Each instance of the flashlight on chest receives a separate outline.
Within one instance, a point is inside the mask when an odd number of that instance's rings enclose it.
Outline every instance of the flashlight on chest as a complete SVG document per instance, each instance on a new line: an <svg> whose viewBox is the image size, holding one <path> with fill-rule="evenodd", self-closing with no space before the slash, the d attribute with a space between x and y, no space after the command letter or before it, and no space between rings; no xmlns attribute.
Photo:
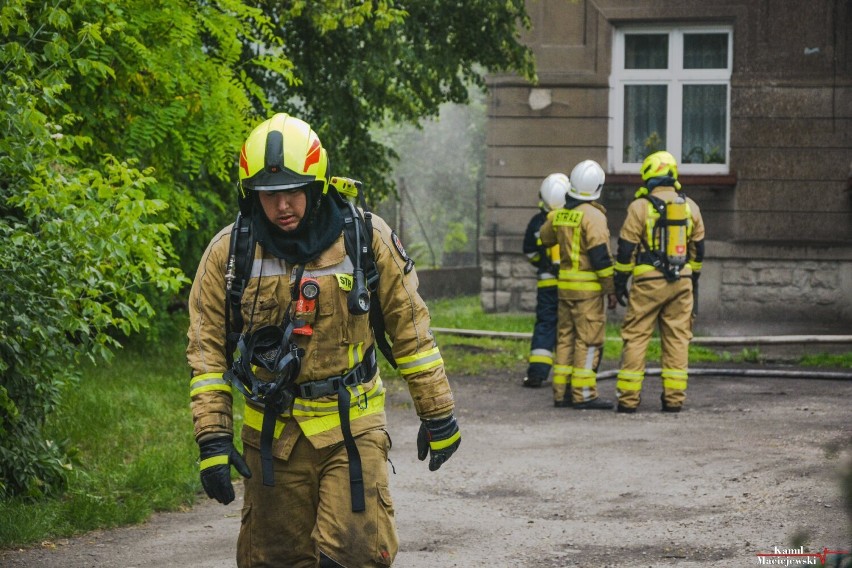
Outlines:
<svg viewBox="0 0 852 568"><path fill-rule="evenodd" d="M292 332L296 334L309 336L313 334L313 330L311 324L316 320L317 298L321 289L316 279L306 277L301 280L299 287L299 297L296 302L295 311L295 319L304 324L296 328Z"/></svg>

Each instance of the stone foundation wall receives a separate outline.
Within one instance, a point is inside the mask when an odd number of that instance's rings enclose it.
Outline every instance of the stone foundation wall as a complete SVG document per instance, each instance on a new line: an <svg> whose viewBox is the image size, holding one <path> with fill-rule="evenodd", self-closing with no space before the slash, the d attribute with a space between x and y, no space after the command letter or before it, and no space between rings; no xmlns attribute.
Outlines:
<svg viewBox="0 0 852 568"><path fill-rule="evenodd" d="M699 288L698 313L702 324L731 335L737 334L737 330L782 329L799 330L803 333L852 333L852 247L780 247L761 244L709 241ZM521 237L484 238L480 248L482 261L481 298L483 309L487 312L534 311L536 285L535 272L521 253ZM613 314L614 320L623 317L623 308Z"/></svg>

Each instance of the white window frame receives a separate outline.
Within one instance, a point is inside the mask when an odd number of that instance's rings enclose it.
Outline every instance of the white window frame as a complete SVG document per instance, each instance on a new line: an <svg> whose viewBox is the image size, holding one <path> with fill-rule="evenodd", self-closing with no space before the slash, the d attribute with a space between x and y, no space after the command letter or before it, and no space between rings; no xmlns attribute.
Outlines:
<svg viewBox="0 0 852 568"><path fill-rule="evenodd" d="M733 61L733 26L717 25L696 26L676 25L667 26L655 25L651 26L631 26L619 27L614 30L612 72L610 76L610 121L608 157L610 171L614 173L637 174L642 163L623 161L624 127L624 94L626 85L667 85L666 149L678 160L680 174L694 174L701 175L726 174L730 172L731 77ZM683 164L681 158L682 132L682 99L683 85L725 84L727 88L727 116L724 164ZM683 69L683 37L685 33L724 33L728 34L727 69ZM667 34L669 38L668 69L625 69L625 34Z"/></svg>

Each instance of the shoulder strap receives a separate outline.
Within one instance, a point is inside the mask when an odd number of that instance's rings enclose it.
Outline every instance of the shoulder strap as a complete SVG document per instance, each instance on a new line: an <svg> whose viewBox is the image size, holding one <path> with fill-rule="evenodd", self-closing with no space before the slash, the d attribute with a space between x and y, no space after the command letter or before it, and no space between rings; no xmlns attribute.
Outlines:
<svg viewBox="0 0 852 568"><path fill-rule="evenodd" d="M226 358L229 369L233 362L233 355L244 324L241 308L241 300L250 276L255 252L255 239L251 229L251 220L243 217L242 213L238 213L230 237L228 264L225 276L226 291L225 297Z"/></svg>
<svg viewBox="0 0 852 568"><path fill-rule="evenodd" d="M372 223L372 214L365 210L362 216L354 206L343 205L341 209L344 219L344 241L347 254L356 262L363 273L364 282L369 293L373 297L369 307L369 317L376 341L378 347L388 362L395 368L397 367L390 342L387 337L384 319L378 295L379 272L375 260L372 247L373 228Z"/></svg>
<svg viewBox="0 0 852 568"><path fill-rule="evenodd" d="M665 212L666 202L658 197L647 194L642 196L642 198L646 199L652 204L654 208L660 215L660 219L665 219Z"/></svg>
<svg viewBox="0 0 852 568"><path fill-rule="evenodd" d="M397 369L397 364L393 354L391 345L387 337L384 318L380 303L377 297L375 302L371 303L370 316L370 321L373 328L378 348L392 367ZM372 294L377 296L379 276L378 270L372 250L371 244L373 231L372 220L372 214L366 211L365 216L366 232L367 236L369 253L368 258L363 264L368 288Z"/></svg>

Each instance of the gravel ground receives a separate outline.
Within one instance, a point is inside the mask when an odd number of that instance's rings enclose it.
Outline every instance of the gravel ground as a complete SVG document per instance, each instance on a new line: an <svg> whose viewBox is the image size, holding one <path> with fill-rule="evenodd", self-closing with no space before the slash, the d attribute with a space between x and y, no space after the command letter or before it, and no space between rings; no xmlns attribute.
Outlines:
<svg viewBox="0 0 852 568"><path fill-rule="evenodd" d="M802 541L805 553L852 549L852 524L843 503L840 477L852 463L852 380L782 379L701 376L691 379L686 410L676 415L659 412L660 381L656 376L646 379L643 404L635 415L553 408L549 385L537 390L520 388L523 366L497 374L451 377L463 439L459 452L435 474L416 458L415 440L418 424L407 395L397 381L392 382L388 414L393 441L391 486L402 548L394 565L403 568L518 568L580 566L668 567L749 567L780 559L803 566L810 557L767 557L760 554L782 553ZM0 567L208 568L233 567L242 497L227 507L205 499L188 512L158 514L145 524L49 543L28 550L0 551ZM604 397L613 395L614 380L599 383Z"/></svg>

